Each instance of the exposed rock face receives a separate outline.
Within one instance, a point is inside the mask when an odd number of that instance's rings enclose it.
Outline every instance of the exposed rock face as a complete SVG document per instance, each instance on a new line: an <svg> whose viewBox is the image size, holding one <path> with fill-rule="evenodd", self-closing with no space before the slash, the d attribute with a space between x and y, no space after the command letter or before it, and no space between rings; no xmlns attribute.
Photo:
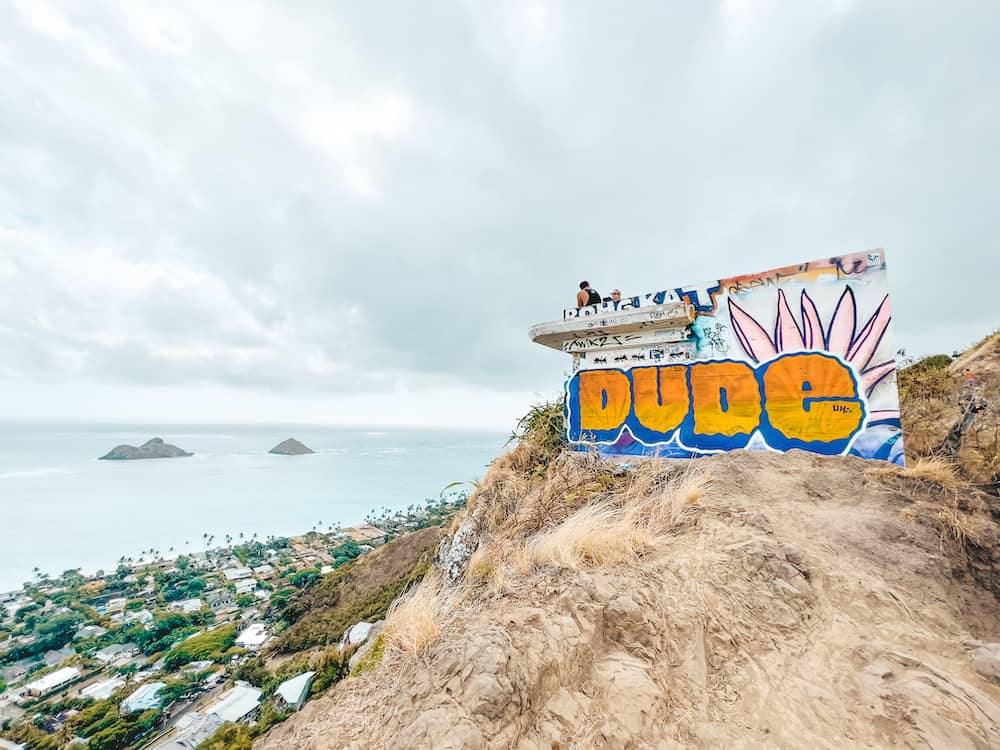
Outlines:
<svg viewBox="0 0 1000 750"><path fill-rule="evenodd" d="M122 444L117 446L105 455L100 457L100 460L133 460L162 458L187 457L194 454L178 447L164 442L161 438L155 437L138 447Z"/></svg>
<svg viewBox="0 0 1000 750"><path fill-rule="evenodd" d="M479 543L479 539L473 523L469 520L465 520L461 524L455 534L442 540L440 545L435 563L443 572L448 583L454 584L463 578L467 569L469 560Z"/></svg>
<svg viewBox="0 0 1000 750"><path fill-rule="evenodd" d="M269 453L279 455L300 455L313 454L314 451L295 439L291 438L283 441L268 451Z"/></svg>
<svg viewBox="0 0 1000 750"><path fill-rule="evenodd" d="M368 640L370 633L375 624L361 621L352 626L344 635L341 642L342 646L358 645Z"/></svg>
<svg viewBox="0 0 1000 750"><path fill-rule="evenodd" d="M364 656L368 653L373 646L377 637L382 633L384 626L384 620L379 620L372 624L369 630L367 631L366 636L358 650L353 654L349 660L349 669L353 670Z"/></svg>

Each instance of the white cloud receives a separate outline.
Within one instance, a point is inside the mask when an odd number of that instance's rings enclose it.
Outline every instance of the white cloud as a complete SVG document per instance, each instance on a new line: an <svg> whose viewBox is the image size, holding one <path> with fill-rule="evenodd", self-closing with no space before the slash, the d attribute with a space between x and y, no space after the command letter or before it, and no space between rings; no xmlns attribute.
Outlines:
<svg viewBox="0 0 1000 750"><path fill-rule="evenodd" d="M371 412L379 419L481 418L470 403L508 403L506 394L557 393L565 359L528 343L526 330L571 302L578 278L637 292L877 246L890 253L897 344L922 353L958 348L995 326L990 268L999 219L991 203L1000 162L1000 103L992 33L1000 11L989 6L940 10L901 2L642 4L621 8L600 3L529 0L492 6L431 0L416 15L373 4L164 3L150 5L98 0L86 4L22 2L0 8L0 284L0 378L12 408L67 415L74 402L41 395L126 389L139 412L143 393L170 391L171 415L243 415L242 397L277 415L284 408L328 416ZM213 393L210 407L192 398L192 389Z"/></svg>

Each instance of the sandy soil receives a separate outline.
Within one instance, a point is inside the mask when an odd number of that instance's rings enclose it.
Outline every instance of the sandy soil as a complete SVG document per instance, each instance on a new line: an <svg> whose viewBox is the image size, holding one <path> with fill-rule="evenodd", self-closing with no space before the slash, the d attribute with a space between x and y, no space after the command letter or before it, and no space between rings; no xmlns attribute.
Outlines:
<svg viewBox="0 0 1000 750"><path fill-rule="evenodd" d="M971 501L967 520L979 543L972 566L940 512L943 490L931 484L871 475L869 462L796 453L786 455L731 453L698 462L713 482L690 519L632 564L573 570L552 566L507 578L501 590L460 584L446 593L438 618L441 633L420 656L345 681L257 742L258 750L404 748L773 748L1000 748L1000 685L987 677L995 666L977 645L1000 641L1000 607L991 589L997 579L997 527L990 516Z"/></svg>

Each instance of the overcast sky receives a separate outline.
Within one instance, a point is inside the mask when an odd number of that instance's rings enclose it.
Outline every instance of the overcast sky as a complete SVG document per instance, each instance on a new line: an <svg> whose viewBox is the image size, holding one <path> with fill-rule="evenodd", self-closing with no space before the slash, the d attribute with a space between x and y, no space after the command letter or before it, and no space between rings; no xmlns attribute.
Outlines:
<svg viewBox="0 0 1000 750"><path fill-rule="evenodd" d="M636 293L876 247L888 250L897 347L926 354L965 346L1000 324L996 309L1000 223L1000 5L995 2L579 2L180 2L0 0L0 416L120 420L364 422L508 427L529 401L557 393L568 358L528 342L530 324L559 317L584 276L598 288Z"/></svg>

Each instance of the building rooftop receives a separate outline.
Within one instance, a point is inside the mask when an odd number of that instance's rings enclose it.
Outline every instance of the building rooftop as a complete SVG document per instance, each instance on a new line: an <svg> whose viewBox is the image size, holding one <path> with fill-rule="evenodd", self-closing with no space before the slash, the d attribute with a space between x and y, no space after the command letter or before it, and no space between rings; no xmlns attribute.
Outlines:
<svg viewBox="0 0 1000 750"><path fill-rule="evenodd" d="M236 645L244 648L251 647L259 647L266 641L268 636L266 625L259 623L253 623L246 628L236 639Z"/></svg>
<svg viewBox="0 0 1000 750"><path fill-rule="evenodd" d="M257 708L262 694L261 690L245 684L240 684L223 694L218 703L208 709L208 713L228 722L238 722Z"/></svg>
<svg viewBox="0 0 1000 750"><path fill-rule="evenodd" d="M114 660L120 656L138 652L137 644L127 643L125 644L113 644L101 649L94 654L97 659L105 662Z"/></svg>
<svg viewBox="0 0 1000 750"><path fill-rule="evenodd" d="M666 292L653 294L574 309L565 310L561 320L537 324L530 329L530 337L534 342L570 353L595 349L610 349L636 345L655 336L662 343L678 342L687 338L686 328L694 321L694 309L690 304L676 299L676 294L669 292L675 299L657 302Z"/></svg>
<svg viewBox="0 0 1000 750"><path fill-rule="evenodd" d="M195 711L182 716L175 726L177 732L166 744L156 745L157 750L190 750L197 747L213 735L224 722L220 717L213 715L204 716Z"/></svg>
<svg viewBox="0 0 1000 750"><path fill-rule="evenodd" d="M162 698L158 695L161 689L165 687L165 683L161 682L154 682L152 683L144 684L124 700L121 705L122 710L127 713L143 711L160 707L162 703Z"/></svg>
<svg viewBox="0 0 1000 750"><path fill-rule="evenodd" d="M106 629L98 625L84 625L77 630L74 636L74 640L87 638L98 637L107 633Z"/></svg>
<svg viewBox="0 0 1000 750"><path fill-rule="evenodd" d="M55 650L50 650L44 654L43 661L47 666L55 666L68 658L74 656L76 652L69 648L63 648Z"/></svg>
<svg viewBox="0 0 1000 750"><path fill-rule="evenodd" d="M61 686L79 677L80 673L80 669L73 667L65 667L42 677L32 682L25 685L22 689L23 692L34 692L42 694Z"/></svg>
<svg viewBox="0 0 1000 750"><path fill-rule="evenodd" d="M386 533L382 530L372 525L361 525L357 527L345 530L349 537L355 541L359 542L382 539Z"/></svg>
<svg viewBox="0 0 1000 750"><path fill-rule="evenodd" d="M315 675L315 671L309 671L289 679L279 685L275 691L276 695L281 697L286 704L297 711L305 701L307 697Z"/></svg>
<svg viewBox="0 0 1000 750"><path fill-rule="evenodd" d="M241 566L242 567L237 567L227 568L222 571L227 580L231 581L251 577L253 572L249 568Z"/></svg>
<svg viewBox="0 0 1000 750"><path fill-rule="evenodd" d="M116 677L95 683L84 688L80 692L81 697L97 700L103 700L108 698L119 688L125 685L125 680L120 677Z"/></svg>

